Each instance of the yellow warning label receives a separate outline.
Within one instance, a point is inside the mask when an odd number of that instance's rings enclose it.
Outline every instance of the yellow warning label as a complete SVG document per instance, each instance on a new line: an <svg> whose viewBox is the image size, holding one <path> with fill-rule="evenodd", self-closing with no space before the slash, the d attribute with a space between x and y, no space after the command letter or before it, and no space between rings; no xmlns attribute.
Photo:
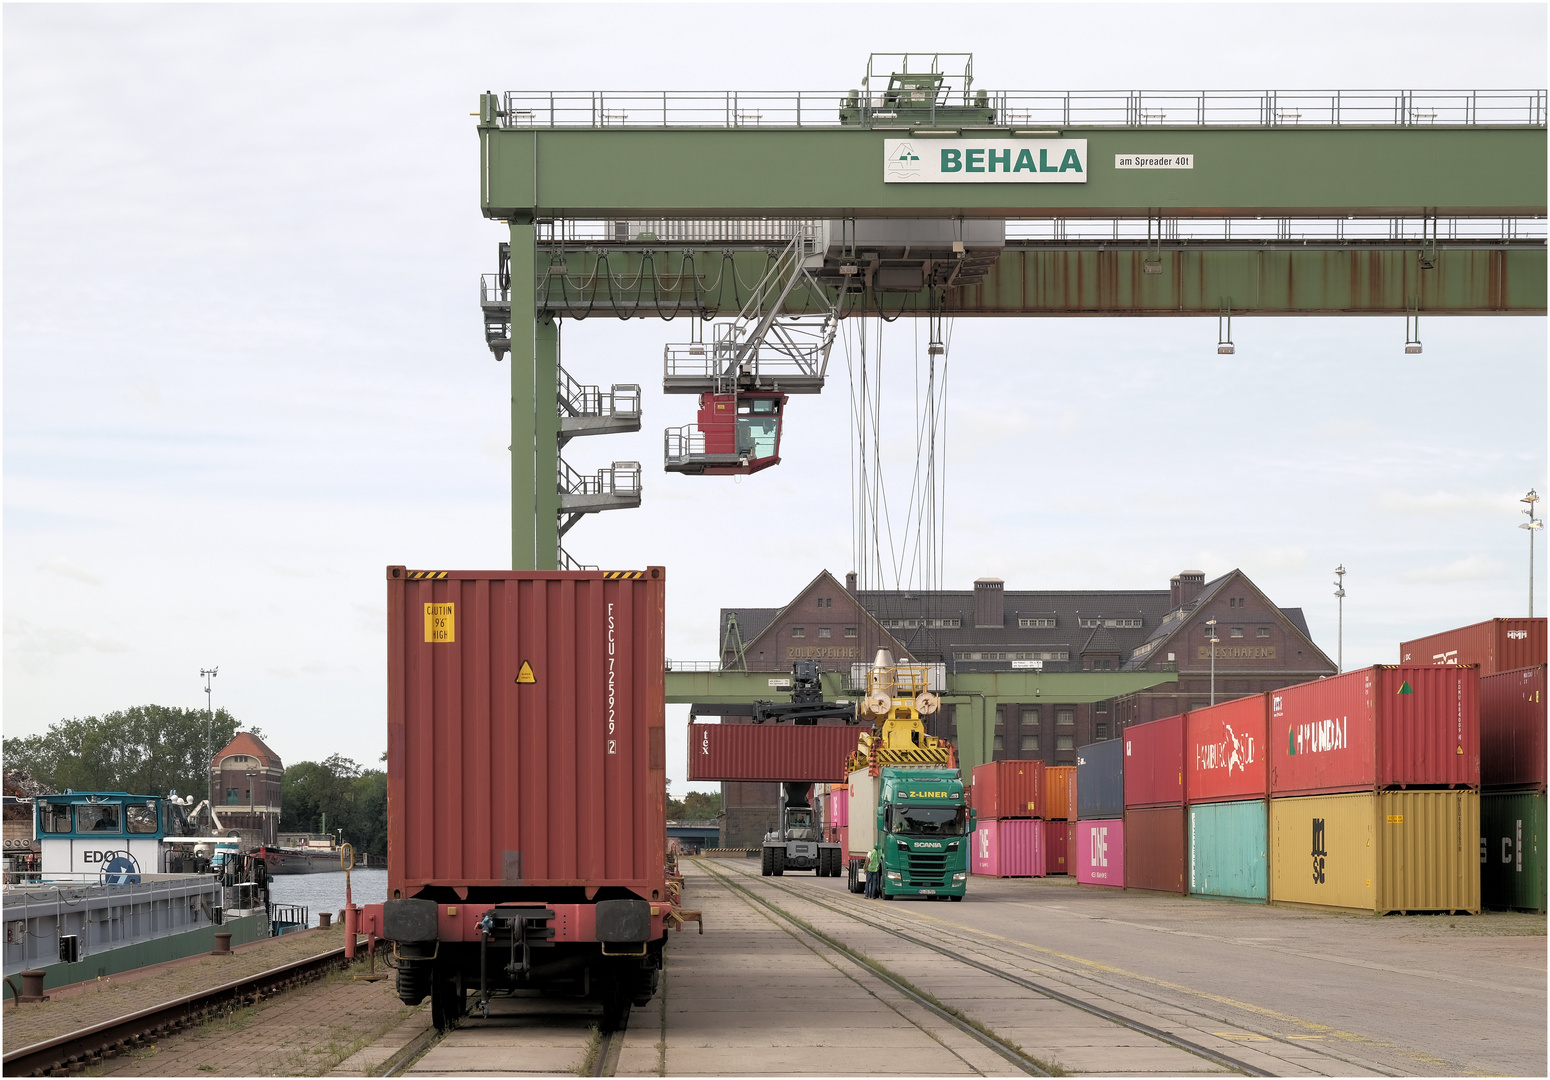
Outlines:
<svg viewBox="0 0 1550 1080"><path fill-rule="evenodd" d="M430 643L450 643L455 640L454 603L425 603L424 610L425 642Z"/></svg>
<svg viewBox="0 0 1550 1080"><path fill-rule="evenodd" d="M1392 824L1403 824L1404 819L1402 814L1392 814L1387 816L1387 823Z"/></svg>
<svg viewBox="0 0 1550 1080"><path fill-rule="evenodd" d="M527 661L523 661L518 674L515 680L517 684L536 684L536 679L532 667Z"/></svg>

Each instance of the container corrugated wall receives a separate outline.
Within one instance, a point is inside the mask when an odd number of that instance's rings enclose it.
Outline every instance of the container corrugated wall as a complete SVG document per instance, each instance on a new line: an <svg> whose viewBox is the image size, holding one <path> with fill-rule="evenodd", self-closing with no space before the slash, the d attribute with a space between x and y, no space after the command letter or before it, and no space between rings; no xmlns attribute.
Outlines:
<svg viewBox="0 0 1550 1080"><path fill-rule="evenodd" d="M1079 819L1112 820L1121 818L1124 810L1124 740L1118 738L1079 747L1077 762L1077 806Z"/></svg>
<svg viewBox="0 0 1550 1080"><path fill-rule="evenodd" d="M1547 756L1546 665L1482 676L1480 680L1481 783L1484 788L1544 788L1547 780Z"/></svg>
<svg viewBox="0 0 1550 1080"><path fill-rule="evenodd" d="M1044 820L1044 842L1046 875L1070 875L1074 873L1074 865L1076 826L1075 820Z"/></svg>
<svg viewBox="0 0 1550 1080"><path fill-rule="evenodd" d="M1244 698L1187 713L1185 753L1188 799L1191 804L1215 801L1232 801L1263 797L1267 794L1266 738L1269 695L1255 694Z"/></svg>
<svg viewBox="0 0 1550 1080"><path fill-rule="evenodd" d="M1546 852L1547 798L1543 789L1528 791L1484 793L1481 797L1481 903L1486 908L1528 910L1544 914L1547 904L1547 869Z"/></svg>
<svg viewBox="0 0 1550 1080"><path fill-rule="evenodd" d="M1185 812L1183 806L1127 808L1124 820L1125 860L1125 887L1179 893L1186 892L1187 881L1186 872Z"/></svg>
<svg viewBox="0 0 1550 1080"><path fill-rule="evenodd" d="M413 897L422 886L623 886L650 900L662 894L665 844L664 573L661 568L615 575L593 572L424 572L388 567L388 896Z"/></svg>
<svg viewBox="0 0 1550 1080"><path fill-rule="evenodd" d="M1479 829L1480 795L1468 790L1392 791L1271 799L1271 900L1368 910L1378 913L1431 911L1478 912L1480 905Z"/></svg>
<svg viewBox="0 0 1550 1080"><path fill-rule="evenodd" d="M1120 736L1125 745L1123 785L1125 807L1180 805L1185 800L1184 768L1185 717L1181 714L1125 728Z"/></svg>
<svg viewBox="0 0 1550 1080"><path fill-rule="evenodd" d="M971 871L974 875L997 877L1037 877L1045 875L1044 822L1036 819L1005 819L999 820L979 821L972 839Z"/></svg>
<svg viewBox="0 0 1550 1080"><path fill-rule="evenodd" d="M1082 884L1119 888L1125 886L1125 827L1122 819L1079 820L1077 824L1077 842L1076 861L1078 882Z"/></svg>
<svg viewBox="0 0 1550 1080"><path fill-rule="evenodd" d="M1041 816L1046 820L1059 820L1076 819L1076 766L1046 766L1044 778L1044 810Z"/></svg>
<svg viewBox="0 0 1550 1080"><path fill-rule="evenodd" d="M1189 890L1190 894L1263 901L1268 900L1268 827L1266 800L1219 802L1190 805L1188 824L1189 858Z"/></svg>
<svg viewBox="0 0 1550 1080"><path fill-rule="evenodd" d="M1478 665L1483 675L1544 664L1547 660L1546 618L1498 618L1400 643L1400 664Z"/></svg>
<svg viewBox="0 0 1550 1080"><path fill-rule="evenodd" d="M768 723L762 724L690 724L688 744L688 778L692 781L788 781L844 782L847 756L857 748L860 728L851 725L813 726Z"/></svg>
<svg viewBox="0 0 1550 1080"><path fill-rule="evenodd" d="M975 767L972 771L971 804L981 819L1036 818L1043 814L1045 763L1038 761L1008 760L992 762Z"/></svg>
<svg viewBox="0 0 1550 1080"><path fill-rule="evenodd" d="M1479 679L1476 668L1436 666L1379 666L1271 692L1268 740L1270 744L1271 796L1350 792L1400 786L1445 786L1478 787L1480 778Z"/></svg>

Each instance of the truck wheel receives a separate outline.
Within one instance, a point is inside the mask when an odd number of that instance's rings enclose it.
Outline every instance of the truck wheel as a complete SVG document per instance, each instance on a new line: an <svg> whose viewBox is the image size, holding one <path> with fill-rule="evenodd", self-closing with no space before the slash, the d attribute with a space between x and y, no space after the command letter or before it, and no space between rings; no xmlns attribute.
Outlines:
<svg viewBox="0 0 1550 1080"><path fill-rule="evenodd" d="M785 868L786 854L784 850L780 848L772 849L772 872L773 876L783 876Z"/></svg>
<svg viewBox="0 0 1550 1080"><path fill-rule="evenodd" d="M961 895L954 895L949 898L953 902L960 902L965 898Z"/></svg>
<svg viewBox="0 0 1550 1080"><path fill-rule="evenodd" d="M853 859L848 862L848 883L849 891L853 894L861 894L864 890L864 884L861 878L858 861Z"/></svg>
<svg viewBox="0 0 1550 1080"><path fill-rule="evenodd" d="M770 877L773 872L773 849L766 847L762 851L762 861L761 868L762 876Z"/></svg>

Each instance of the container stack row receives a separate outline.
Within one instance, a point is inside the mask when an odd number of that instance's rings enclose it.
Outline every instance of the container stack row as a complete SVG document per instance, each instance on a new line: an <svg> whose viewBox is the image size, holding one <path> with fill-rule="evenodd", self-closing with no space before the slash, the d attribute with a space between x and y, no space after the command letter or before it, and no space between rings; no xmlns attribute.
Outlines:
<svg viewBox="0 0 1550 1080"><path fill-rule="evenodd" d="M971 838L970 869L974 875L996 877L1043 877L1048 873L1048 846L1046 842L1046 765L1039 761L995 761L972 769L971 804L978 816L975 831Z"/></svg>
<svg viewBox="0 0 1550 1080"><path fill-rule="evenodd" d="M1120 888L1125 887L1124 758L1124 739L1114 739L1081 747L1078 752L1076 771L1077 818L1075 863L1078 883L1094 886Z"/></svg>

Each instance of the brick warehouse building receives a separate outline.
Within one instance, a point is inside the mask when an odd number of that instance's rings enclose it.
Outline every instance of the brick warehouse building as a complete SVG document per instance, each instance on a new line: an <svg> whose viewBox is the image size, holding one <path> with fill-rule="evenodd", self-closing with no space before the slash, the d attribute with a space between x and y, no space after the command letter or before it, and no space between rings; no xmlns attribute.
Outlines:
<svg viewBox="0 0 1550 1080"><path fill-rule="evenodd" d="M870 661L880 646L923 663L944 663L950 673L1025 670L1178 672L1177 684L1092 704L1034 701L999 707L996 714L993 756L997 759L1042 760L1051 765L1074 764L1076 746L1117 737L1121 727L1206 705L1211 700L1211 651L1206 620L1217 619L1216 696L1217 702L1335 674L1335 664L1312 642L1302 610L1275 606L1242 571L1236 569L1208 582L1200 571L1176 574L1166 590L1007 591L999 578L980 578L971 590L916 592L856 589L854 573L843 587L829 572L822 573L783 608L722 608L718 638L723 668L744 665L750 670L787 671L794 659L818 659L826 670L848 670L851 664ZM776 784L723 784L724 844L735 847L756 844L779 796ZM926 724L931 734L956 737L955 708L947 706Z"/></svg>
<svg viewBox="0 0 1550 1080"><path fill-rule="evenodd" d="M257 735L240 730L227 745L216 754L211 763L211 785L210 800L226 829L240 829L245 846L276 845L281 812L281 791L284 768L281 760Z"/></svg>

